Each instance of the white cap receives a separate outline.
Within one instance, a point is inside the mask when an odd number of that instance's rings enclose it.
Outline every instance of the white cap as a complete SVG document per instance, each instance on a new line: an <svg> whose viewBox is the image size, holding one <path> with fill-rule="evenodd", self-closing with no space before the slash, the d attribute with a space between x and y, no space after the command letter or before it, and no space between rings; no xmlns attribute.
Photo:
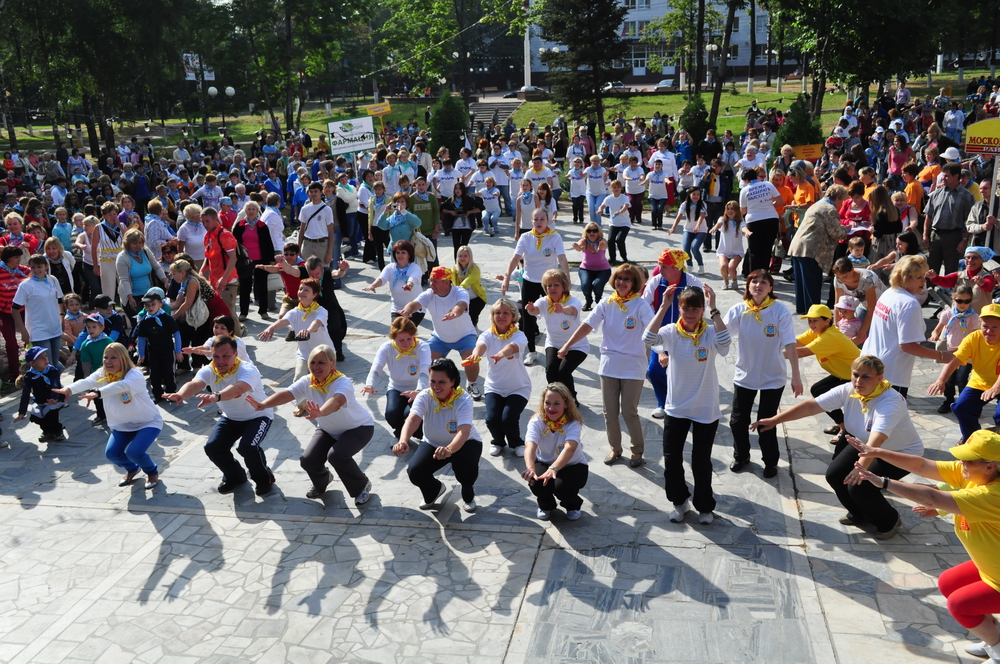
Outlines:
<svg viewBox="0 0 1000 664"><path fill-rule="evenodd" d="M838 300L835 308L840 309L854 311L856 310L859 304L858 298L850 295L843 295Z"/></svg>
<svg viewBox="0 0 1000 664"><path fill-rule="evenodd" d="M941 157L947 160L952 161L957 161L961 159L960 152L956 147L953 146L946 149L941 155Z"/></svg>

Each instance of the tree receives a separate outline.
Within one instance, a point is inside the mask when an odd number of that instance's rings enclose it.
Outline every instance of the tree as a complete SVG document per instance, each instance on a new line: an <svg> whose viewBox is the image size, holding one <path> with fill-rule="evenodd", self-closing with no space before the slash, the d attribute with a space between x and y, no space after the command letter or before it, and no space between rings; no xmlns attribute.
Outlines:
<svg viewBox="0 0 1000 664"><path fill-rule="evenodd" d="M701 95L695 94L690 99L686 105L679 119L679 126L685 129L689 135L695 140L700 140L700 137L704 137L707 129L715 127L708 122L708 113Z"/></svg>
<svg viewBox="0 0 1000 664"><path fill-rule="evenodd" d="M599 131L603 130L605 113L628 109L629 99L612 92L613 98L603 89L606 84L618 77L619 73L614 67L614 61L625 48L619 28L627 12L626 8L615 0L545 0L535 14L536 22L548 40L566 48L557 52L546 52L541 59L549 68L548 76L553 88L553 100L560 109L578 119L596 115Z"/></svg>
<svg viewBox="0 0 1000 664"><path fill-rule="evenodd" d="M450 94L442 94L432 110L430 123L431 143L430 149L432 154L436 154L440 147L446 147L454 158L458 156L460 150L465 144L465 134L469 127L469 118L467 109L461 98Z"/></svg>
<svg viewBox="0 0 1000 664"><path fill-rule="evenodd" d="M656 44L668 44L671 50L678 54L671 60L663 61L656 56L650 57L650 69L658 69L665 65L680 61L681 53L686 54L686 70L692 75L695 94L700 94L702 83L705 77L703 66L703 48L705 39L708 35L719 32L723 25L723 15L713 6L706 6L705 0L675 0L670 3L671 11L663 16L650 21L640 39L645 42ZM696 45L693 55L690 46Z"/></svg>
<svg viewBox="0 0 1000 664"><path fill-rule="evenodd" d="M717 126L717 122L723 85L727 66L736 11L745 6L746 0L727 0L727 14L725 26L723 33L723 43L721 48L718 68L714 83L713 100L708 122L709 126Z"/></svg>
<svg viewBox="0 0 1000 664"><path fill-rule="evenodd" d="M774 145L789 145L794 146L811 145L823 142L823 134L819 120L812 117L806 95L799 94L791 106L778 132Z"/></svg>

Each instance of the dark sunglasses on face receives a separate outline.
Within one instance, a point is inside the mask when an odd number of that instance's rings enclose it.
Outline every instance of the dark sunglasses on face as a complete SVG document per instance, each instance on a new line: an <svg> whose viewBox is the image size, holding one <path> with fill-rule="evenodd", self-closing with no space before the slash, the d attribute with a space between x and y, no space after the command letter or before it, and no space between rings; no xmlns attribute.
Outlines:
<svg viewBox="0 0 1000 664"><path fill-rule="evenodd" d="M972 302L972 301L971 297L970 299L954 299L954 302L958 304L968 304Z"/></svg>

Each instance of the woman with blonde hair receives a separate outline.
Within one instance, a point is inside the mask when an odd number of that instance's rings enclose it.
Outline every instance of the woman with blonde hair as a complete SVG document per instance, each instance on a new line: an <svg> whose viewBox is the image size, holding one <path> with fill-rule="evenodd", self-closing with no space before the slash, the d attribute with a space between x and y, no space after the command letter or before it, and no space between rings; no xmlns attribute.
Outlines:
<svg viewBox="0 0 1000 664"><path fill-rule="evenodd" d="M573 249L582 253L582 257L578 273L580 279L581 289L585 299L582 311L590 311L595 303L600 302L603 298L604 289L612 273L611 265L607 257L607 243L604 238L602 228L598 223L588 222L583 230L581 239L577 242L572 244Z"/></svg>
<svg viewBox="0 0 1000 664"><path fill-rule="evenodd" d="M123 250L117 254L115 263L118 279L118 293L127 315L133 318L142 307L140 300L151 287L168 285L163 269L151 251L145 247L145 235L136 227L125 232L123 239Z"/></svg>
<svg viewBox="0 0 1000 664"><path fill-rule="evenodd" d="M519 458L524 456L523 440L520 436L520 416L527 404L531 391L531 380L521 359L527 344L527 337L517 326L520 316L517 304L503 296L492 305L490 314L491 328L480 335L470 357L464 363L477 363L487 358L487 374L484 391L484 398L486 405L486 425L492 437L490 456L499 456L505 447L510 447Z"/></svg>
<svg viewBox="0 0 1000 664"><path fill-rule="evenodd" d="M162 430L163 421L159 411L148 393L145 377L134 365L125 346L119 343L111 343L104 350L102 367L84 379L76 381L64 388L52 390L68 397L73 394L83 393L81 397L87 406L95 399L101 398L104 402L108 426L112 430L106 447L106 459L124 468L126 473L118 485L122 487L132 484L140 469L148 476L144 488L151 489L158 485L158 468L146 452Z"/></svg>
<svg viewBox="0 0 1000 664"><path fill-rule="evenodd" d="M566 359L573 347L597 328L603 327L598 373L601 383L604 420L611 449L603 461L608 465L615 463L622 455L622 436L619 415L623 416L629 432L631 451L630 467L641 466L644 449L644 433L638 413L638 407L645 378L648 354L642 335L646 326L653 317L653 309L641 296L645 278L639 267L631 264L623 264L616 267L612 273L613 293L597 305L587 319L574 332L558 352L559 359Z"/></svg>
<svg viewBox="0 0 1000 664"><path fill-rule="evenodd" d="M589 343L585 338L576 343L563 360L558 357L558 351L580 325L581 302L570 294L571 286L569 276L561 270L553 269L545 272L541 281L546 295L525 305L526 311L544 320L546 331L546 380L550 383L560 383L566 386L575 401L577 399L573 371L586 359L589 352Z"/></svg>
<svg viewBox="0 0 1000 664"><path fill-rule="evenodd" d="M915 357L922 357L946 363L953 359L952 352L935 350L921 345L926 339L926 329L922 315L920 303L917 298L924 290L928 268L926 259L919 255L903 256L896 264L890 276L890 287L878 298L868 336L862 348L862 354L878 357L885 365L885 377L905 398L911 380Z"/></svg>
<svg viewBox="0 0 1000 664"><path fill-rule="evenodd" d="M65 250L60 238L54 236L47 239L43 245L43 251L49 262L49 273L57 279L64 294L72 293L75 289L74 277L75 259L71 253Z"/></svg>
<svg viewBox="0 0 1000 664"><path fill-rule="evenodd" d="M537 411L528 423L526 434L525 469L521 474L538 500L537 518L544 521L549 520L558 500L565 510L567 519L572 521L580 518L583 501L578 492L586 485L589 474L589 466L581 443L583 420L576 406L574 397L567 386L559 382L551 382L543 390Z"/></svg>
<svg viewBox="0 0 1000 664"><path fill-rule="evenodd" d="M187 259L178 258L169 267L171 278L165 291L171 307L171 315L179 324L183 346L201 346L213 333L213 321L220 316L230 316L229 306ZM208 361L200 355L193 355L195 369ZM179 368L182 373L190 368L186 357Z"/></svg>
<svg viewBox="0 0 1000 664"><path fill-rule="evenodd" d="M451 271L452 284L464 288L469 294L470 299L469 310L470 317L474 325L478 327L479 317L487 302L486 292L481 282L481 268L475 263L471 248L467 245L462 245L457 249L455 265Z"/></svg>

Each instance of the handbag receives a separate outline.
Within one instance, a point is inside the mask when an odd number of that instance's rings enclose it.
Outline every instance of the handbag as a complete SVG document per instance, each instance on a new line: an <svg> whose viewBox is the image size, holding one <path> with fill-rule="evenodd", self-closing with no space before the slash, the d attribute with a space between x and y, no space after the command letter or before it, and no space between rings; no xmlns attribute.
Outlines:
<svg viewBox="0 0 1000 664"><path fill-rule="evenodd" d="M200 327L206 323L209 317L209 313L207 305L201 295L201 282L195 277L190 277L185 284L184 291L192 278L196 281L198 290L190 308L185 313L185 322L189 325L195 328ZM181 297L179 293L178 299Z"/></svg>

